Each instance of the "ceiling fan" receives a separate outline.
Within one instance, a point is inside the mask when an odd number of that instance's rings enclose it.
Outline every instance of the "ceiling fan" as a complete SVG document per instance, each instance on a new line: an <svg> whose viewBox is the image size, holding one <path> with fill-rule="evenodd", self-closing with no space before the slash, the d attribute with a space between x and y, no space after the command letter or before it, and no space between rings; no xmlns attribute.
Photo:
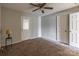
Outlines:
<svg viewBox="0 0 79 59"><path fill-rule="evenodd" d="M54 8L52 7L45 7L46 3L39 3L33 4L35 3L31 3L29 4L38 8L32 11L33 12L34 12L38 10L40 10L43 14L44 12L45 14L44 9L48 9L52 10Z"/></svg>

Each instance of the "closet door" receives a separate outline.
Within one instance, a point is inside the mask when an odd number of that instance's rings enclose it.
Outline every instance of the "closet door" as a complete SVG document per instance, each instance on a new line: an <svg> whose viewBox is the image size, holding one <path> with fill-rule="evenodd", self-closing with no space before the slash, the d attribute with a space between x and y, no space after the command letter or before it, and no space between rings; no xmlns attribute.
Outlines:
<svg viewBox="0 0 79 59"><path fill-rule="evenodd" d="M69 27L69 31L70 37L69 35L70 39L70 45L75 47L79 47L79 38L78 40L79 36L79 26L78 28L79 22L79 13L72 13L74 14L70 14L70 20L69 25L70 23Z"/></svg>
<svg viewBox="0 0 79 59"><path fill-rule="evenodd" d="M57 16L57 40L63 43L68 44L69 44L68 35L68 19L69 15L68 14L66 15L61 15Z"/></svg>

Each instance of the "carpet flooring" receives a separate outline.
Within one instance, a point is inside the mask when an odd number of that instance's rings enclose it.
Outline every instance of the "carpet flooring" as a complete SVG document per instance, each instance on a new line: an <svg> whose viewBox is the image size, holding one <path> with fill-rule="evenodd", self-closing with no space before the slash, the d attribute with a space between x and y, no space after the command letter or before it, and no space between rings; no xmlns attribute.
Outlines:
<svg viewBox="0 0 79 59"><path fill-rule="evenodd" d="M34 38L36 39L31 39L18 43L12 45L12 49L10 46L6 46L8 47L7 51L6 49L0 50L0 55L3 56L79 56L79 50L77 50L74 48L68 46L62 45L64 44L58 43L53 41L53 42L48 41L42 38Z"/></svg>

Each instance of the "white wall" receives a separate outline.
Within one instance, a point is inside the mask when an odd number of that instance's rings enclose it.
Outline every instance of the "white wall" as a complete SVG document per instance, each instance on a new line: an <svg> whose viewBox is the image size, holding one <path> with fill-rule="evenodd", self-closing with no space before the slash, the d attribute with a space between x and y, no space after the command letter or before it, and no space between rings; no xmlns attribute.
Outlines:
<svg viewBox="0 0 79 59"><path fill-rule="evenodd" d="M1 5L0 7L0 48L1 46Z"/></svg>
<svg viewBox="0 0 79 59"><path fill-rule="evenodd" d="M2 39L3 41L2 41L4 46L4 39L5 39L5 31L7 28L10 28L12 32L13 43L16 43L24 40L27 40L22 38L22 35L23 35L25 36L28 37L29 40L30 38L35 38L38 37L38 28L39 26L38 26L38 19L40 18L37 16L36 15L32 15L32 14L26 14L27 13L19 12L20 11L13 10L8 8L2 7L2 11L1 12L3 13L1 15L2 16ZM29 31L23 31L23 29L22 29L22 20L24 19L22 17L24 17L26 18L29 19L30 23L29 25L30 25L30 28ZM24 34L23 34L24 33Z"/></svg>
<svg viewBox="0 0 79 59"><path fill-rule="evenodd" d="M29 14L23 14L23 18L24 17L28 19L29 19L30 24L29 25L29 30L23 31L22 34L23 32L22 36L27 36L25 37L29 36L28 39L30 39L38 37L38 30L39 24L38 23L39 17L35 15ZM28 33L25 32L29 31L28 32ZM23 40L24 40L24 39L23 38ZM26 40L26 39L25 38L25 40Z"/></svg>
<svg viewBox="0 0 79 59"><path fill-rule="evenodd" d="M38 19L38 37L42 37L41 30L41 16L39 16Z"/></svg>
<svg viewBox="0 0 79 59"><path fill-rule="evenodd" d="M1 5L0 7L0 31L1 29Z"/></svg>
<svg viewBox="0 0 79 59"><path fill-rule="evenodd" d="M21 12L20 12L10 9L2 7L2 34L3 46L4 44L5 34L5 30L8 28L10 28L12 32L12 35L13 43L20 42L21 40L21 16L22 16Z"/></svg>
<svg viewBox="0 0 79 59"><path fill-rule="evenodd" d="M52 41L52 40L56 40L56 16L50 15L46 16L43 16L41 19L41 27L42 37L45 38L46 38Z"/></svg>
<svg viewBox="0 0 79 59"><path fill-rule="evenodd" d="M31 18L31 22L30 27L31 25L30 29L31 27L31 34L32 38L34 38L38 37L38 17L34 16L36 17Z"/></svg>

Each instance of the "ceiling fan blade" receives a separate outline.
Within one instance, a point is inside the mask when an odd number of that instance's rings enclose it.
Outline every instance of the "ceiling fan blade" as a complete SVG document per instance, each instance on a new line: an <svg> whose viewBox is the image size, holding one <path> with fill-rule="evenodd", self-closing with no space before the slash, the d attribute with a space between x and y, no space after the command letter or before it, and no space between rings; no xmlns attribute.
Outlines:
<svg viewBox="0 0 79 59"><path fill-rule="evenodd" d="M44 9L54 9L51 7L44 7Z"/></svg>
<svg viewBox="0 0 79 59"><path fill-rule="evenodd" d="M42 13L44 13L44 10L41 10Z"/></svg>
<svg viewBox="0 0 79 59"><path fill-rule="evenodd" d="M39 7L39 6L32 3L29 4L33 6Z"/></svg>
<svg viewBox="0 0 79 59"><path fill-rule="evenodd" d="M33 12L39 10L41 8L38 8L32 11Z"/></svg>
<svg viewBox="0 0 79 59"><path fill-rule="evenodd" d="M44 4L41 4L40 8L44 7L46 4L47 3L42 3Z"/></svg>

